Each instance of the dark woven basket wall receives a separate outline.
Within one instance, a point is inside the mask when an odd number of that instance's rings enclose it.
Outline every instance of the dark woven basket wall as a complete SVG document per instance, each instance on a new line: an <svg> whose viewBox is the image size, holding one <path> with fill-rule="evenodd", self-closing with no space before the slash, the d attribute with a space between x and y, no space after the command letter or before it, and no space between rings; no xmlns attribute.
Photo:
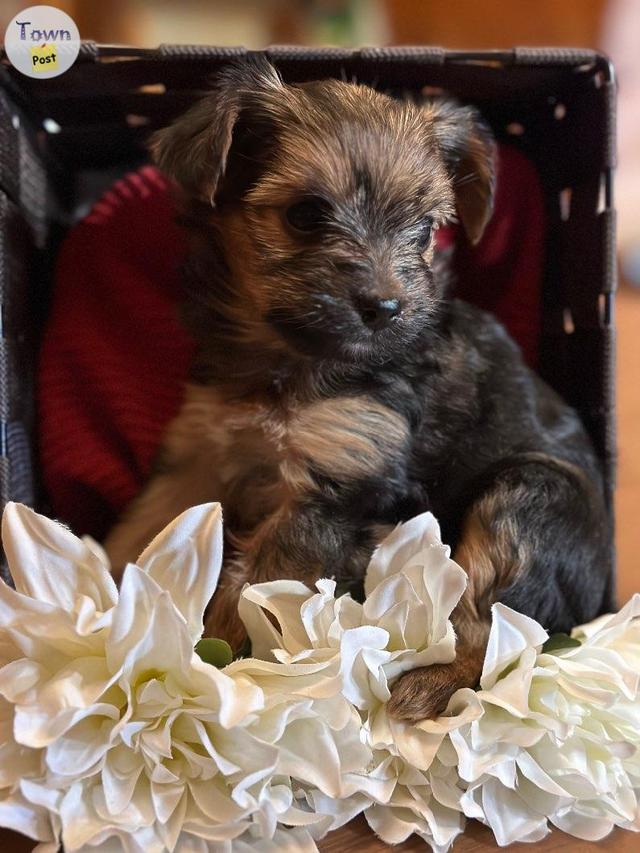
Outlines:
<svg viewBox="0 0 640 853"><path fill-rule="evenodd" d="M372 48L357 50L274 47L266 52L287 81L333 76L361 81L389 91L418 90L425 86L440 88L478 106L499 137L522 149L537 166L546 199L547 221L541 373L581 414L605 466L609 499L613 492L615 451L613 295L616 281L612 198L615 86L607 59L591 51L563 49L518 49L487 53L453 52L435 48ZM213 73L230 59L247 54L243 49L175 46L144 50L84 44L74 68L57 78L36 81L18 74L5 62L0 70L0 500L20 500L46 508L46 497L39 490L34 422L33 371L40 333L46 314L55 252L65 231L118 174L146 159L144 145L148 132L167 123L205 89Z"/></svg>

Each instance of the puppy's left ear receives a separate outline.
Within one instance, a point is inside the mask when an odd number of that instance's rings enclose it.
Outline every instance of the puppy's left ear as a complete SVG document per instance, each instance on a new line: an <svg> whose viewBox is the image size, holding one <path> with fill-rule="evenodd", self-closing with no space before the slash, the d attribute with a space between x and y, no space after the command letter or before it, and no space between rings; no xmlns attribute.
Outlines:
<svg viewBox="0 0 640 853"><path fill-rule="evenodd" d="M481 119L474 108L460 105L453 101L439 100L424 105L429 123L429 128L444 159L453 181L458 214L469 239L474 245L478 243L492 214L495 190L496 166L496 144L491 132Z"/></svg>
<svg viewBox="0 0 640 853"><path fill-rule="evenodd" d="M275 68L263 57L257 55L251 58L232 63L218 73L214 86L205 96L194 104L171 125L158 131L151 137L149 147L155 161L164 173L176 181L188 195L206 202L214 203L223 179L228 171L233 147L246 147L247 137L256 145L259 141L259 126L269 119L267 101L279 103L285 99L285 89ZM240 168L245 178L252 161L248 158Z"/></svg>

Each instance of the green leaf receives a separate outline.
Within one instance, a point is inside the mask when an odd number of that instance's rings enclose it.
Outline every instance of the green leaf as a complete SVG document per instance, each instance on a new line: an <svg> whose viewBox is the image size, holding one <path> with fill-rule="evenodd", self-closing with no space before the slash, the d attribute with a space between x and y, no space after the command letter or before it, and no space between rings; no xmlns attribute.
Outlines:
<svg viewBox="0 0 640 853"><path fill-rule="evenodd" d="M567 649L579 647L581 645L580 641L564 633L558 633L550 636L548 640L544 644L542 648L542 652L551 654L555 652Z"/></svg>
<svg viewBox="0 0 640 853"><path fill-rule="evenodd" d="M212 665L218 668L223 668L232 662L233 658L233 652L230 646L225 640L217 638L203 638L196 643L195 647L195 651L203 661Z"/></svg>

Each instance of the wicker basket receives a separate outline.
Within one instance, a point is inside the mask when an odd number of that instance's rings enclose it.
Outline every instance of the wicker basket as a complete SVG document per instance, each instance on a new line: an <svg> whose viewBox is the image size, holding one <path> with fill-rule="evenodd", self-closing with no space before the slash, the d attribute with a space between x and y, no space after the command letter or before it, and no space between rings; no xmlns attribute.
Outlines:
<svg viewBox="0 0 640 853"><path fill-rule="evenodd" d="M540 373L580 412L603 461L611 504L615 454L613 296L616 284L613 195L615 81L607 59L588 50L518 48L503 52L455 52L434 48L308 49L276 46L266 52L288 81L341 75L393 91L440 86L463 101L477 104L497 135L520 147L537 167L546 200L547 222ZM56 79L34 80L19 74L5 62L0 68L0 286L1 290L0 385L0 500L20 500L47 509L46 498L39 486L32 373L40 334L46 314L54 258L62 236L116 176L146 159L144 141L151 130L166 124L198 95L213 72L230 59L247 55L242 48L164 46L150 50L83 44L76 65Z"/></svg>

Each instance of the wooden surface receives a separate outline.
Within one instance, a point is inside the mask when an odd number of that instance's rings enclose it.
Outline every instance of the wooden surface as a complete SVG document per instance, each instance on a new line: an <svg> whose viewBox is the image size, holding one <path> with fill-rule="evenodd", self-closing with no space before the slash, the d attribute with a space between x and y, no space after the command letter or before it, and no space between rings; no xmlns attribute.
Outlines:
<svg viewBox="0 0 640 853"><path fill-rule="evenodd" d="M392 850L402 853L426 853L429 849L421 838L414 836L408 841L392 848L373 836L363 818L358 818L346 827L329 835L319 845L321 853L383 853ZM633 833L617 830L599 843L584 842L560 832L555 831L543 841L533 844L515 844L505 848L514 853L530 853L534 850L549 853L605 853L610 850L619 853L637 853L640 849L640 836ZM459 837L452 847L452 853L482 853L499 850L490 831L475 821L467 823L464 835Z"/></svg>
<svg viewBox="0 0 640 853"><path fill-rule="evenodd" d="M620 462L617 497L618 584L620 605L635 591L640 591L640 527L636 518L640 501L640 293L623 288L617 300L618 344L618 413ZM640 835L617 830L600 843L583 842L556 831L543 841L532 845L518 844L508 848L513 851L543 851L547 853L587 853L591 851L614 851L618 853L637 853L640 849ZM321 853L380 853L391 848L377 840L361 817L339 831L333 833L320 843ZM469 822L465 832L453 846L454 853L481 853L498 849L489 830L474 822ZM15 834L0 832L0 853L25 853L32 849L33 844ZM428 850L422 839L416 837L395 848L400 853Z"/></svg>
<svg viewBox="0 0 640 853"><path fill-rule="evenodd" d="M634 592L640 592L640 525L637 520L640 509L640 289L633 290L622 288L617 297L618 359L617 379L618 397L618 442L619 456L616 498L616 541L618 552L618 602L623 605Z"/></svg>

